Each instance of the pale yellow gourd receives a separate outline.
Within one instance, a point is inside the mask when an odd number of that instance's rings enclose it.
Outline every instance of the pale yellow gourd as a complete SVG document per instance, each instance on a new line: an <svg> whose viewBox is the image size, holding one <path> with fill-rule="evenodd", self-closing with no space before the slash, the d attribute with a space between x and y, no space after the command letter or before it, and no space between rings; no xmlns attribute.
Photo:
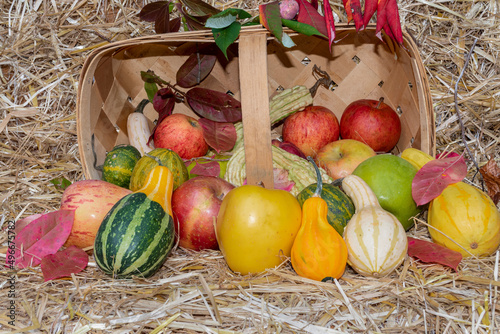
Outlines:
<svg viewBox="0 0 500 334"><path fill-rule="evenodd" d="M381 277L390 274L403 262L407 254L408 242L404 228L394 215L386 211L380 206L376 196L365 181L356 175L349 175L342 180L342 187L345 192L353 201L356 211L346 227L343 235L348 251L347 263L357 272L365 276Z"/></svg>
<svg viewBox="0 0 500 334"><path fill-rule="evenodd" d="M448 186L439 196L431 201L429 205L427 221L430 226L429 233L433 242L459 252L465 257L490 255L496 251L500 244L500 212L487 194L473 186L463 182L458 182ZM412 163L419 169L434 158L418 149L410 148L403 151L401 157Z"/></svg>

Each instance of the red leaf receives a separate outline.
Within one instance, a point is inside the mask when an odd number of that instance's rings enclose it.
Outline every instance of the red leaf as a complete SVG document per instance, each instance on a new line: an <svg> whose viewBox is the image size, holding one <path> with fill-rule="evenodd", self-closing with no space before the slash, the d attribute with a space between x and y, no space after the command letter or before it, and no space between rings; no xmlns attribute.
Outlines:
<svg viewBox="0 0 500 334"><path fill-rule="evenodd" d="M220 164L216 161L209 161L201 163L197 160L195 166L191 169L190 173L193 174L201 176L209 176L218 177L220 174Z"/></svg>
<svg viewBox="0 0 500 334"><path fill-rule="evenodd" d="M165 5L167 6L162 6L158 11L157 17L156 18L154 27L157 34L167 33L171 31L170 26L170 22L169 5Z"/></svg>
<svg viewBox="0 0 500 334"><path fill-rule="evenodd" d="M380 35L382 30L387 23L387 14L386 9L388 1L389 0L378 0L377 9L376 33L376 34L382 41L381 35ZM387 30L391 30L389 29L385 29L387 34Z"/></svg>
<svg viewBox="0 0 500 334"><path fill-rule="evenodd" d="M323 1L324 6L325 20L326 25L328 34L330 53L332 50L332 44L335 38L335 23L334 21L332 9L330 4L329 1Z"/></svg>
<svg viewBox="0 0 500 334"><path fill-rule="evenodd" d="M319 14L317 10L306 0L296 0L299 4L299 12L297 17L297 21L303 23L308 24L316 28L319 32L325 36L328 36L328 31L326 25L325 18Z"/></svg>
<svg viewBox="0 0 500 334"><path fill-rule="evenodd" d="M462 259L462 254L459 252L451 250L443 246L430 242L410 237L408 237L408 255L412 257L416 257L423 262L428 263L436 263L444 265L458 271L457 267L460 263Z"/></svg>
<svg viewBox="0 0 500 334"><path fill-rule="evenodd" d="M51 254L44 257L41 262L41 268L45 282L53 279L70 276L74 273L79 273L88 265L88 256L86 252L75 246L70 246L64 250L56 252L55 254Z"/></svg>
<svg viewBox="0 0 500 334"><path fill-rule="evenodd" d="M74 218L74 210L57 210L43 215L24 228L15 238L16 248L15 252L16 266L20 268L25 268L29 266L35 266L39 264L44 256L54 253L61 248L66 241L72 229Z"/></svg>
<svg viewBox="0 0 500 334"><path fill-rule="evenodd" d="M318 7L318 0L311 0L310 2L313 8L315 8L317 11Z"/></svg>
<svg viewBox="0 0 500 334"><path fill-rule="evenodd" d="M29 216L19 220L15 222L15 235L18 235L21 231L21 230L32 222L44 215L42 214L35 214L30 216Z"/></svg>
<svg viewBox="0 0 500 334"><path fill-rule="evenodd" d="M231 150L234 146L236 142L237 136L235 128L233 123L228 123L216 122L205 118L201 118L197 120L202 127L204 138L208 145L210 146L218 152L223 151L227 151Z"/></svg>
<svg viewBox="0 0 500 334"><path fill-rule="evenodd" d="M494 159L490 159L484 166L480 168L480 172L486 184L488 190L488 194L496 205L500 200L500 168Z"/></svg>
<svg viewBox="0 0 500 334"><path fill-rule="evenodd" d="M346 11L348 22L354 21L355 26L357 31L362 30L364 25L363 24L363 15L361 7L360 0L343 0L343 4Z"/></svg>
<svg viewBox="0 0 500 334"><path fill-rule="evenodd" d="M422 205L427 203L439 196L448 185L458 182L464 179L467 174L467 166L462 156L439 159L435 159L425 164L416 174L412 182L412 196L417 205Z"/></svg>
<svg viewBox="0 0 500 334"><path fill-rule="evenodd" d="M294 186L295 184L294 182L289 180L288 177L289 172L287 170L278 168L273 168L274 188L275 189L279 189L284 190L290 192Z"/></svg>
<svg viewBox="0 0 500 334"><path fill-rule="evenodd" d="M156 92L153 98L153 106L155 110L159 113L158 119L153 129L150 137L147 144L153 140L156 129L163 120L163 119L172 114L175 104L176 98L174 92L169 88L162 88Z"/></svg>
<svg viewBox="0 0 500 334"><path fill-rule="evenodd" d="M164 7L168 9L170 1L157 1L148 4L144 6L141 10L139 14L139 18L144 21L149 22L155 22L160 14L162 13Z"/></svg>
<svg viewBox="0 0 500 334"><path fill-rule="evenodd" d="M191 89L185 94L185 98L191 108L201 116L210 120L217 122L236 122L242 119L241 103L229 95L224 93L205 88L197 87Z"/></svg>
<svg viewBox="0 0 500 334"><path fill-rule="evenodd" d="M192 54L181 66L177 72L176 77L177 85L184 88L189 88L194 86L200 83L205 79L212 70L216 62L217 58L215 54L199 52Z"/></svg>
<svg viewBox="0 0 500 334"><path fill-rule="evenodd" d="M368 25L370 20L376 11L377 10L377 6L380 0L365 0L364 10L363 17L363 22L364 26L367 26Z"/></svg>
<svg viewBox="0 0 500 334"><path fill-rule="evenodd" d="M387 9L386 15L388 24L396 42L401 45L404 43L403 38L401 26L397 0L388 0L386 11Z"/></svg>

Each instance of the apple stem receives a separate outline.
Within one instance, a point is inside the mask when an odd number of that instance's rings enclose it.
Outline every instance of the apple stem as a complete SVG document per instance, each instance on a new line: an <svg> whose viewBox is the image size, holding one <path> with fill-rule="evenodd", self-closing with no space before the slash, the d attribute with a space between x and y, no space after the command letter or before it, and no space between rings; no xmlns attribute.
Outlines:
<svg viewBox="0 0 500 334"><path fill-rule="evenodd" d="M379 101L376 108L379 109L384 100L384 97L381 97L379 100Z"/></svg>
<svg viewBox="0 0 500 334"><path fill-rule="evenodd" d="M321 197L322 189L323 185L322 178L320 171L318 167L311 156L308 156L307 159L309 161L312 163L316 172L317 182L317 186L315 191L313 195L313 197Z"/></svg>

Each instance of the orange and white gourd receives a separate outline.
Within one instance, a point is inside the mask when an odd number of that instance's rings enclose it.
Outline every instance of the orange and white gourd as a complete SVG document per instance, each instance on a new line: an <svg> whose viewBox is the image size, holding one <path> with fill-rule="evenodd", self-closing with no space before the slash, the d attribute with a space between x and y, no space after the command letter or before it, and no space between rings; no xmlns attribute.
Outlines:
<svg viewBox="0 0 500 334"><path fill-rule="evenodd" d="M342 187L346 194L352 199L357 210L345 228L343 236L348 250L348 256L347 263L358 273L365 276L381 277L390 274L403 262L407 254L408 244L406 233L402 225L394 215L382 209L375 195L366 182L356 175L349 175L343 179Z"/></svg>

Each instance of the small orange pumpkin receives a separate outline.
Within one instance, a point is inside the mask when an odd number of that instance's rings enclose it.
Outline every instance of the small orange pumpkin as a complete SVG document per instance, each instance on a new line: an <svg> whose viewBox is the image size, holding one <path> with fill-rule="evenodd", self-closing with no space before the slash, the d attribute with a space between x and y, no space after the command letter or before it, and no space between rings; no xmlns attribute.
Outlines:
<svg viewBox="0 0 500 334"><path fill-rule="evenodd" d="M312 162L316 170L317 176L317 189L313 196L309 198L303 203L302 212L302 219L301 226L294 241L291 251L291 260L292 266L298 275L304 277L320 281L332 278L339 278L343 275L347 261L347 247L341 235L329 224L327 219L328 207L326 201L320 197L322 186L322 179L318 168L312 159L308 156L308 160Z"/></svg>

